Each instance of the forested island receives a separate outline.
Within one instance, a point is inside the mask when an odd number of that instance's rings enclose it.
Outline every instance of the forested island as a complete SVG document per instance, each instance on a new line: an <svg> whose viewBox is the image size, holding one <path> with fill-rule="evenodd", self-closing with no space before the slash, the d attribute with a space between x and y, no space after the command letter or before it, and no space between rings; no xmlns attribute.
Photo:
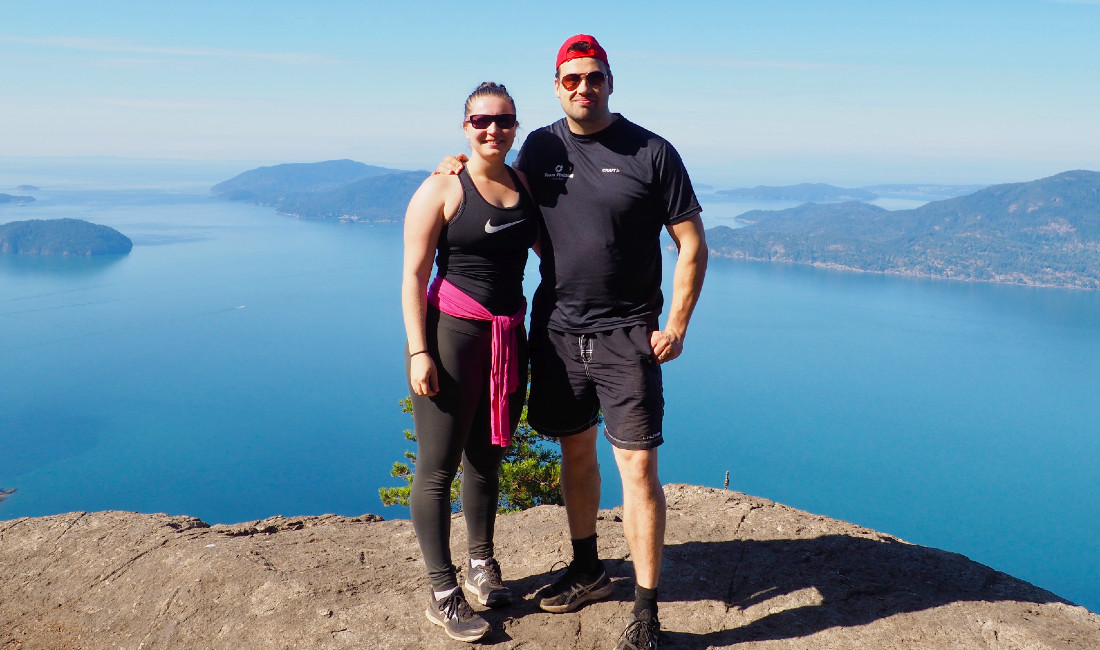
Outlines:
<svg viewBox="0 0 1100 650"><path fill-rule="evenodd" d="M315 163L293 163L253 169L214 186L212 192L216 198L247 201L254 204L274 207L279 213L307 219L331 219L345 221L391 222L403 220L405 209L414 192L428 175L426 171L413 172L368 165L350 160L337 160Z"/></svg>
<svg viewBox="0 0 1100 650"><path fill-rule="evenodd" d="M75 219L15 221L0 226L0 253L15 254L68 255L81 256L129 253L134 245L130 239L113 228Z"/></svg>
<svg viewBox="0 0 1100 650"><path fill-rule="evenodd" d="M960 197L929 203L912 210L890 211L865 203L806 204L783 211L749 211L738 218L752 225L735 230L721 225L707 231L708 245L716 256L799 263L836 268L927 277L1094 289L1100 288L1100 173L1080 170L1025 183L997 185Z"/></svg>
<svg viewBox="0 0 1100 650"><path fill-rule="evenodd" d="M12 195L4 193L0 193L0 204L5 203L12 203L23 204L35 201L34 196Z"/></svg>
<svg viewBox="0 0 1100 650"><path fill-rule="evenodd" d="M1 502L16 491L15 489L6 489L0 488L0 502Z"/></svg>

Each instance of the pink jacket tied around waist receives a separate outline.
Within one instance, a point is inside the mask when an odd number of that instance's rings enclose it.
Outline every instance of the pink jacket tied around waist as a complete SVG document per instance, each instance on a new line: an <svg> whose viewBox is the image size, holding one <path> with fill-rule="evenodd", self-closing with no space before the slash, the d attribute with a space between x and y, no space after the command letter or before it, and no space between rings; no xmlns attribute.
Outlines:
<svg viewBox="0 0 1100 650"><path fill-rule="evenodd" d="M526 304L516 314L509 316L497 316L492 314L476 301L445 279L437 276L429 287L427 297L428 303L444 313L460 318L492 322L491 339L490 393L491 401L491 443L504 447L510 444L511 430L509 426L509 395L517 390L519 386L517 337L514 329L523 323L526 312Z"/></svg>

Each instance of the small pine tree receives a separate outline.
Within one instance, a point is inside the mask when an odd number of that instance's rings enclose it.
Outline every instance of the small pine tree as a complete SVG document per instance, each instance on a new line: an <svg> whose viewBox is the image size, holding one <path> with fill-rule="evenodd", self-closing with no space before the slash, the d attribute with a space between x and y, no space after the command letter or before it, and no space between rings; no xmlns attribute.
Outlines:
<svg viewBox="0 0 1100 650"><path fill-rule="evenodd" d="M540 505L563 505L560 483L561 473L561 455L557 443L536 433L527 420L527 408L525 404L520 420L500 469L500 492L497 512L512 512Z"/></svg>
<svg viewBox="0 0 1100 650"><path fill-rule="evenodd" d="M406 484L396 487L383 487L379 489L379 496L384 506L400 505L408 507L410 502L411 489L415 473L416 453L405 449L403 453L406 462L395 461L391 469L390 475L395 478L403 478ZM459 466L458 473L452 482L450 492L450 499L452 512L459 511L461 468ZM407 396L399 401L402 412L412 415L413 409L411 398ZM416 443L417 439L413 430L406 429L402 432L406 440Z"/></svg>
<svg viewBox="0 0 1100 650"><path fill-rule="evenodd" d="M527 409L525 405L519 424L500 467L500 492L497 512L512 512L540 505L563 503L560 487L561 457L557 447L548 439L536 433L527 422ZM399 505L408 506L415 471L416 453L406 449L404 455L406 462L396 461L391 470L391 477L404 479L405 484L397 487L383 487L378 490L384 506ZM450 499L452 512L458 512L460 508L461 466L451 486ZM412 414L413 408L410 397L405 397L400 402L403 413ZM415 443L416 437L414 431L406 429L403 433L406 439Z"/></svg>

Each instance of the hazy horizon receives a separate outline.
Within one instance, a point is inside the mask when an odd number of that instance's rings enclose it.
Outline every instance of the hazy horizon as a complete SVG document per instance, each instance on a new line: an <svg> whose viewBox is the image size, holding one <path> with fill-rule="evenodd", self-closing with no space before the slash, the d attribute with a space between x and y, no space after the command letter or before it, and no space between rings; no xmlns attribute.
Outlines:
<svg viewBox="0 0 1100 650"><path fill-rule="evenodd" d="M217 160L119 157L90 155L73 157L20 157L0 156L0 192L13 192L20 185L33 185L42 190L116 190L149 189L201 191L244 172L258 168L284 164L325 162L320 160ZM761 186L788 186L824 183L850 189L876 186L937 185L961 187L1032 181L1073 170L1068 168L1051 172L1035 178L1008 179L985 183L950 183L917 178L899 178L891 181L863 182L855 179L847 183L831 183L814 178L781 182L743 182L716 180L708 183L696 181L696 191L702 196L709 196L720 190L746 189ZM394 168L406 171L428 171L426 165L419 168ZM386 166L370 160L356 160L367 165Z"/></svg>
<svg viewBox="0 0 1100 650"><path fill-rule="evenodd" d="M343 1L165 5L118 0L97 3L12 1L0 4L0 156L22 158L116 157L135 159L247 162L248 166L347 158L385 167L431 170L443 154L466 149L459 125L464 97L486 78L506 83L516 101L521 123L518 139L562 115L552 87L554 55L563 39L577 32L593 33L608 50L615 82L610 108L673 141L697 183L729 188L819 182L849 187L887 183L988 184L1032 180L1072 169L1100 169L1100 54L1100 0L1020 0L949 3L941 0L906 6L856 1L837 6L798 0L765 4L700 2L675 8L646 1L623 6L590 4L578 16L553 6L487 1L476 6L403 3L395 6Z"/></svg>

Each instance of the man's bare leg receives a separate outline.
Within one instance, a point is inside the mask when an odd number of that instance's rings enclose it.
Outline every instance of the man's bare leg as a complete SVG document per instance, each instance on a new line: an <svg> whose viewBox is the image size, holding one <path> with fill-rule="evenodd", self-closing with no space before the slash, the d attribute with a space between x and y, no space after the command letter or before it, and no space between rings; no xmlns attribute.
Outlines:
<svg viewBox="0 0 1100 650"><path fill-rule="evenodd" d="M623 513L623 529L632 557L638 586L649 589L656 589L660 577L666 520L666 502L657 472L658 449L642 450L626 450L615 448L614 452L622 481L624 502Z"/></svg>
<svg viewBox="0 0 1100 650"><path fill-rule="evenodd" d="M594 426L584 432L560 439L562 449L561 480L562 493L566 509L570 535L573 540L588 538L596 533L596 523L600 499L601 479L596 452L597 427Z"/></svg>

